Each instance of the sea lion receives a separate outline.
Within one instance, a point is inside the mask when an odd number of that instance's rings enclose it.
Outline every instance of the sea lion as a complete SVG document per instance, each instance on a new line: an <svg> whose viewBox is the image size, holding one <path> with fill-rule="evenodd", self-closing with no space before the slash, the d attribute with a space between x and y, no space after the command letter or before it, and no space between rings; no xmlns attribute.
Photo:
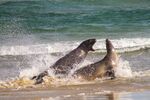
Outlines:
<svg viewBox="0 0 150 100"><path fill-rule="evenodd" d="M77 70L73 75L74 76L77 78L88 80L93 80L97 78L107 77L111 77L111 79L115 78L115 73L114 71L118 64L118 56L110 40L108 39L106 39L106 45L107 53L105 57L101 60L97 62L86 66L82 68Z"/></svg>
<svg viewBox="0 0 150 100"><path fill-rule="evenodd" d="M50 69L55 71L53 72L57 75L62 75L64 77L68 75L71 69L73 69L75 66L76 65L80 63L84 60L87 55L89 51L94 51L93 47L94 43L95 45L96 39L90 39L83 41L78 47L67 54L63 57L61 58L53 64L50 68ZM43 77L47 75L48 75L48 71L44 71L44 72L38 75L39 76L35 76L31 79L36 79L36 83L34 84L38 84L42 82L43 81Z"/></svg>

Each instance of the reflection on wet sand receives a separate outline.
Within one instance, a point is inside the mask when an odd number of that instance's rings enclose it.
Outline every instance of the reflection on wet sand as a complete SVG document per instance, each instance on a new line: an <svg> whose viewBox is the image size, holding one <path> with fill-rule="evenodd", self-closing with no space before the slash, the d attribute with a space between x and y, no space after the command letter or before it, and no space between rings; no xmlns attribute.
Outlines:
<svg viewBox="0 0 150 100"><path fill-rule="evenodd" d="M121 100L119 99L120 96L119 96L119 93L114 93L114 92L113 93L109 93L109 94L103 94L103 93L100 93L100 94L93 94L93 95L89 95L88 94L83 96L84 96L78 97L78 99L77 98L75 99L72 98L72 99L71 98L70 99L67 99L67 100L70 100L71 99L72 100L73 99L73 100L95 100L96 99L96 100ZM66 100L66 99L65 100Z"/></svg>
<svg viewBox="0 0 150 100"><path fill-rule="evenodd" d="M111 92L107 93L103 92L83 93L79 92L81 93L72 93L74 92L67 93L64 91L63 93L59 93L58 91L55 93L53 93L49 91L38 91L35 93L33 92L35 91L33 91L29 93L29 91L25 91L27 92L13 93L9 92L8 94L8 91L6 95L6 93L0 94L0 100L142 100L140 99L145 100L149 100L150 96L149 93L150 93L149 91L141 92L124 92L126 93L118 92Z"/></svg>
<svg viewBox="0 0 150 100"><path fill-rule="evenodd" d="M108 96L108 100L120 100L119 97L120 99L120 94L118 93L113 92L107 95Z"/></svg>

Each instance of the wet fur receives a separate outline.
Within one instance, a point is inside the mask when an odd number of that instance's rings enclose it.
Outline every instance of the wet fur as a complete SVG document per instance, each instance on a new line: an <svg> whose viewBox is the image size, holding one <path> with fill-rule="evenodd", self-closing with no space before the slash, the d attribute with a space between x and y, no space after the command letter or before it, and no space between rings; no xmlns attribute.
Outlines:
<svg viewBox="0 0 150 100"><path fill-rule="evenodd" d="M59 74L68 75L68 74L72 68L73 69L75 66L75 64L79 64L80 63L84 60L87 55L89 51L93 51L93 48L92 47L96 41L95 39L88 39L90 40L86 40L81 43L78 47L63 57L58 60L53 66L50 67L53 68L55 72L55 74Z"/></svg>
<svg viewBox="0 0 150 100"><path fill-rule="evenodd" d="M111 40L106 39L106 45L107 53L105 57L101 60L97 62L86 66L76 71L73 76L74 76L81 79L89 80L93 80L97 78L107 77L111 77L111 79L115 78L115 67L117 67L118 63L118 56L111 42L109 41Z"/></svg>
<svg viewBox="0 0 150 100"><path fill-rule="evenodd" d="M87 55L89 51L94 51L94 49L92 48L96 41L95 39L89 39L84 41L77 47L77 48L73 50L69 53L63 57L58 60L55 64L50 67L52 69L53 69L55 74L58 75L60 74L64 76L63 77L67 76L71 69L73 69L75 66L75 64L79 64L80 63L84 60ZM36 84L38 84L42 82L43 80L42 78L47 75L47 73L49 72L45 71L44 72L38 75L39 76L35 76L31 79L35 79L36 81L35 85Z"/></svg>

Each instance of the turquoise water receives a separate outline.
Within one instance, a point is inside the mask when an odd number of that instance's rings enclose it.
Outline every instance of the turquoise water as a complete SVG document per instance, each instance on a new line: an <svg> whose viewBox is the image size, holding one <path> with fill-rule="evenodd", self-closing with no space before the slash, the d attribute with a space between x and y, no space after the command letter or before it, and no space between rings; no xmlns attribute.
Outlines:
<svg viewBox="0 0 150 100"><path fill-rule="evenodd" d="M122 38L133 38L150 37L150 0L124 0L126 1L118 0L111 0L107 1L103 0L20 0L18 1L12 0L1 1L0 6L0 34L2 39L0 41L1 44L7 42L8 38L13 40L14 37L20 39L21 42L21 37L25 37L24 34L30 35L27 38L33 37L42 42L59 41L82 40L88 38L95 37L99 39L108 38L113 38L117 39Z"/></svg>

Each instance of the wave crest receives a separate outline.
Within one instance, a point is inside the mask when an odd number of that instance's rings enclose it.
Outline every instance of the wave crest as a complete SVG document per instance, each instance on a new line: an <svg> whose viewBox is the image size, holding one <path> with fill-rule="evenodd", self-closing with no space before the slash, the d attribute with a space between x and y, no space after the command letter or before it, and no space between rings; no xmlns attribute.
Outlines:
<svg viewBox="0 0 150 100"><path fill-rule="evenodd" d="M0 55L20 55L37 54L56 53L61 52L59 53L70 51L78 46L81 42L82 41L67 41L65 42L58 42L46 44L27 45L11 46L1 46L0 49ZM121 39L116 39L112 40L113 44L117 51L121 53L126 52L130 52L139 50L148 49L150 48L150 38L125 38ZM98 39L94 47L96 50L96 52L105 52L105 39Z"/></svg>

